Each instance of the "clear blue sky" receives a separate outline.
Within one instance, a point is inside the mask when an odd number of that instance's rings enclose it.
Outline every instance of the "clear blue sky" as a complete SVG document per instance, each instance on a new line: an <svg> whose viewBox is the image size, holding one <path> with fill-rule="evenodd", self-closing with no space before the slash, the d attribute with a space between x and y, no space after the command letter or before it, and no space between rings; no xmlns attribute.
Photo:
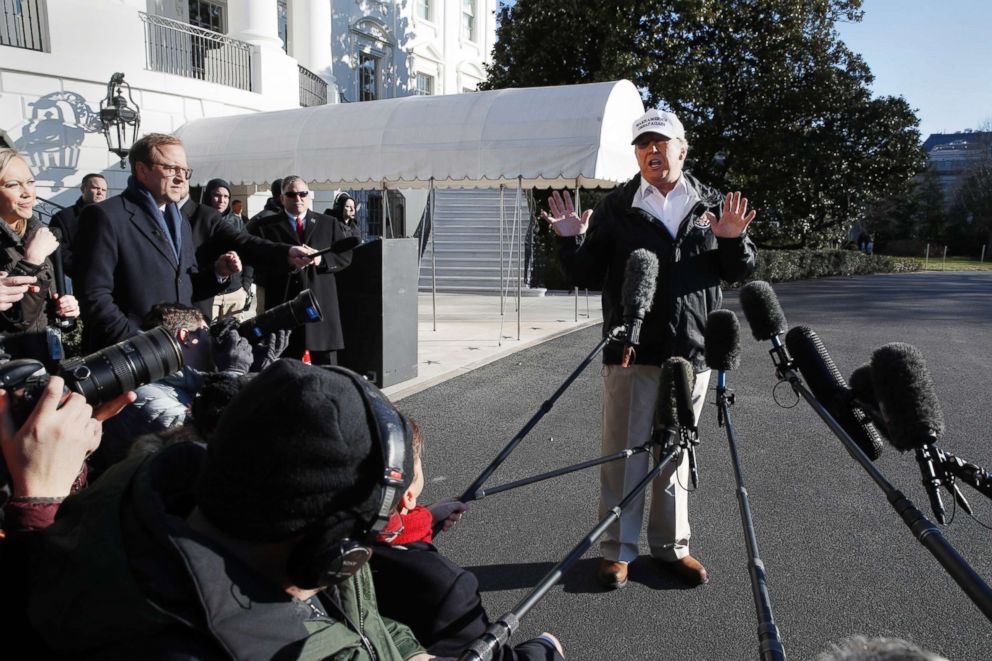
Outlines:
<svg viewBox="0 0 992 661"><path fill-rule="evenodd" d="M841 37L851 50L861 54L875 75L873 90L878 95L903 96L921 119L921 131L924 141L930 133L949 133L992 123L992 0L864 0L864 20L860 23L838 24Z"/></svg>

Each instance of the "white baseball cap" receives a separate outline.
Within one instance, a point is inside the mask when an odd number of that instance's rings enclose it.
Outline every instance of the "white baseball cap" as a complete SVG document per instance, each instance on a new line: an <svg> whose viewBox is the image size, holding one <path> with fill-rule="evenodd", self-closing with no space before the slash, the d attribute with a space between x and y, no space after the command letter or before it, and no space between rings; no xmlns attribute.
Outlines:
<svg viewBox="0 0 992 661"><path fill-rule="evenodd" d="M685 131L681 122L674 113L653 109L649 109L631 125L633 136L631 145L635 143L640 136L646 133L656 133L670 139L685 139Z"/></svg>

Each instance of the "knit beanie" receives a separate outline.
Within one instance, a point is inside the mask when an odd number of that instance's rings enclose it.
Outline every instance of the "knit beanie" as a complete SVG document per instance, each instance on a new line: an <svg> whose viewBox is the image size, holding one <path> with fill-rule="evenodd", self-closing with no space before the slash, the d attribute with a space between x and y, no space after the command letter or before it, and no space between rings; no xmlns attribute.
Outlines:
<svg viewBox="0 0 992 661"><path fill-rule="evenodd" d="M197 503L204 515L219 529L242 541L273 542L285 540L314 526L341 528L345 536L360 522L370 520L375 514L384 463L371 416L357 384L345 374L282 358L261 372L232 399L209 439L207 453L197 484Z"/></svg>
<svg viewBox="0 0 992 661"><path fill-rule="evenodd" d="M219 178L215 178L208 181L201 196L201 204L209 204L210 196L219 188L226 188L229 194L231 193L231 185L225 180ZM225 212L229 210L225 208Z"/></svg>

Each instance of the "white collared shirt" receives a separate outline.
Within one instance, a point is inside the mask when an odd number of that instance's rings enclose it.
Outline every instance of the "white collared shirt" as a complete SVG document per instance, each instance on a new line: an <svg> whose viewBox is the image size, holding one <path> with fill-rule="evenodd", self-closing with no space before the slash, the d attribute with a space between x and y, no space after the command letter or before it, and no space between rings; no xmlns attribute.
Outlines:
<svg viewBox="0 0 992 661"><path fill-rule="evenodd" d="M696 192L687 184L685 177L681 175L675 186L666 196L642 177L639 189L634 194L632 206L643 210L660 222L668 231L673 238L677 235L681 222L700 198Z"/></svg>

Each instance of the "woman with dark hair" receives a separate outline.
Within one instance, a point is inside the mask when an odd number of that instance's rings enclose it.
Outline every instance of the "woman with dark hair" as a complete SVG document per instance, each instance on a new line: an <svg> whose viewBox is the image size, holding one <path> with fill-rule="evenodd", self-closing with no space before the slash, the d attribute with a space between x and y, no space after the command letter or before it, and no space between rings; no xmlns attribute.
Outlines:
<svg viewBox="0 0 992 661"><path fill-rule="evenodd" d="M35 276L39 286L28 289L18 304L0 312L0 333L7 333L43 330L49 324L45 309L49 296L55 301L53 312L62 317L78 317L80 307L72 295L59 296L54 293L52 264L49 257L59 246L54 234L32 214L36 198L34 177L28 164L16 150L5 148L0 150L0 222L0 271L10 276Z"/></svg>

